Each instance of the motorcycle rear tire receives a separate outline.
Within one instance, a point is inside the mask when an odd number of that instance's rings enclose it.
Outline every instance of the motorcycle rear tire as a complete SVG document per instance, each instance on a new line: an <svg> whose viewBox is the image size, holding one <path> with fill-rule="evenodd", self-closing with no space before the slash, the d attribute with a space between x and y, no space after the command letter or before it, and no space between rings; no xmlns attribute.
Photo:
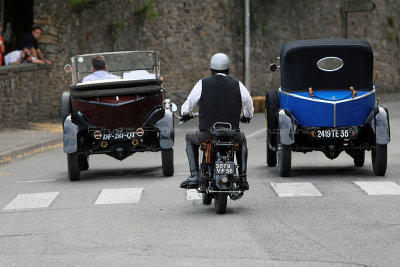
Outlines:
<svg viewBox="0 0 400 267"><path fill-rule="evenodd" d="M227 193L223 193L219 192L220 193L216 193L214 198L215 210L217 214L225 214L227 205L227 198L228 194Z"/></svg>

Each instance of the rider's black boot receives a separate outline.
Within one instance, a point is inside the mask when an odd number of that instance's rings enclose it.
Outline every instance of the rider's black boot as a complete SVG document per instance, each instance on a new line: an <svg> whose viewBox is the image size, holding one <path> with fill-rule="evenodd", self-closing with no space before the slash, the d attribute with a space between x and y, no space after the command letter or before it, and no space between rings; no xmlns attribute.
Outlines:
<svg viewBox="0 0 400 267"><path fill-rule="evenodd" d="M247 181L247 163L248 151L246 146L242 145L241 146L240 150L237 154L237 159L239 167L239 189L244 190L249 190L249 185Z"/></svg>
<svg viewBox="0 0 400 267"><path fill-rule="evenodd" d="M188 178L180 184L181 189L182 188L189 189L195 189L198 187L199 177L198 171L199 167L199 162L198 147L194 145L188 145L186 148L187 155L189 163L189 166L191 174Z"/></svg>

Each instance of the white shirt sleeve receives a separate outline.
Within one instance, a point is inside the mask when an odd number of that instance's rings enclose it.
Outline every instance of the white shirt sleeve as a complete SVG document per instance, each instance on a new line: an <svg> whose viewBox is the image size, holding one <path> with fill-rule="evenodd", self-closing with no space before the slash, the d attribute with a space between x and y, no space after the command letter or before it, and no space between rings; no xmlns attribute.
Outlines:
<svg viewBox="0 0 400 267"><path fill-rule="evenodd" d="M253 101L247 88L239 81L240 91L242 100L243 112L244 116L247 118L248 118L252 117L254 112Z"/></svg>
<svg viewBox="0 0 400 267"><path fill-rule="evenodd" d="M202 82L201 80L196 83L196 84L187 98L187 99L184 103L181 108L181 115L186 115L192 111L197 104L200 99L202 92Z"/></svg>

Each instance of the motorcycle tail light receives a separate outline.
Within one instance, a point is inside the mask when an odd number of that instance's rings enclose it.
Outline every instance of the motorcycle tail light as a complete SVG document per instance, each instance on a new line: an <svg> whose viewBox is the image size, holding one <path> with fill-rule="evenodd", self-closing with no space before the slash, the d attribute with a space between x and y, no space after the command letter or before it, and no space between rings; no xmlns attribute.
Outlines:
<svg viewBox="0 0 400 267"><path fill-rule="evenodd" d="M221 181L224 183L227 183L228 182L228 178L226 177L222 177Z"/></svg>

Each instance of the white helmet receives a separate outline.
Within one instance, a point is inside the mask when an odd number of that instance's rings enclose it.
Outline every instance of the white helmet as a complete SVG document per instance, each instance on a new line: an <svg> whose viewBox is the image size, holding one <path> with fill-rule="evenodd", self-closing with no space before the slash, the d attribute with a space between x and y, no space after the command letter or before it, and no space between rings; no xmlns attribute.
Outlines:
<svg viewBox="0 0 400 267"><path fill-rule="evenodd" d="M211 69L219 71L224 71L229 69L229 58L226 54L220 53L216 53L218 54L215 54L211 57L210 66Z"/></svg>

